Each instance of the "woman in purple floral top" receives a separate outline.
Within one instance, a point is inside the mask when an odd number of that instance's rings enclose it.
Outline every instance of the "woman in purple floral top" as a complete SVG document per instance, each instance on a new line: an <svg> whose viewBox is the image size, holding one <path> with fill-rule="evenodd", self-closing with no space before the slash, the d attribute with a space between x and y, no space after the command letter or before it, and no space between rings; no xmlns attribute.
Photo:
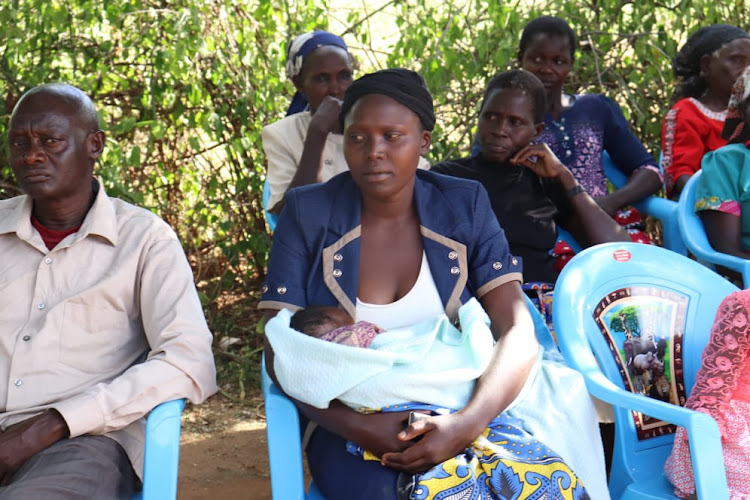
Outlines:
<svg viewBox="0 0 750 500"><path fill-rule="evenodd" d="M600 94L584 95L563 94L562 87L572 67L577 43L575 33L563 19L544 15L528 23L524 29L520 40L518 57L520 65L537 76L544 84L547 95L547 112L544 119L545 129L540 138L572 172L579 182L603 209L628 229L634 241L651 242L643 232L639 214L633 209L625 209L629 205L657 192L662 186L662 178L656 162L632 132L618 105L610 99ZM603 169L602 154L606 150L618 168L628 176L628 182L621 188L609 193Z"/></svg>

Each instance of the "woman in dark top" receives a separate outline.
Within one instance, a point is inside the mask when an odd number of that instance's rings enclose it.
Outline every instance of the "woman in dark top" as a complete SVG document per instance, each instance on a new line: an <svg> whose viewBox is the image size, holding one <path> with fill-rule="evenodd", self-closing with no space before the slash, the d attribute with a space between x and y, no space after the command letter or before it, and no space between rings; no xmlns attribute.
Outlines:
<svg viewBox="0 0 750 500"><path fill-rule="evenodd" d="M549 253L556 243L558 224L570 232L582 245L587 246L610 241L630 241L626 231L604 212L578 183L573 175L544 143L531 144L544 130L543 118L546 107L545 88L539 79L527 71L516 70L498 74L488 83L478 121L478 135L482 151L476 156L442 163L433 167L432 171L479 181L488 191L493 209L507 237L512 254L523 258L525 281L554 283L557 273L554 267L555 260Z"/></svg>

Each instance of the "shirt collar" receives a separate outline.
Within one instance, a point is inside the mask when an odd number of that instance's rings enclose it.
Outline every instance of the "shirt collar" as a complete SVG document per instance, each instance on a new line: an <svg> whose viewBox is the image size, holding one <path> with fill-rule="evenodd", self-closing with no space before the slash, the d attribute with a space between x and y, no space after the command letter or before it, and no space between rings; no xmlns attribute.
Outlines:
<svg viewBox="0 0 750 500"><path fill-rule="evenodd" d="M432 172L417 170L414 191L415 203L421 225L440 234L451 234L460 221L446 195L438 186L440 176ZM344 187L334 186L335 197L331 207L332 213L338 215L331 218L331 224L328 230L342 236L361 223L361 192L354 182L349 172L340 174Z"/></svg>
<svg viewBox="0 0 750 500"><path fill-rule="evenodd" d="M118 241L116 212L111 200L106 194L101 182L97 177L99 189L95 199L73 241L82 239L89 235L95 235L103 237L116 246ZM37 233L31 224L31 217L33 205L33 200L27 195L17 196L18 202L7 217L0 219L0 234L16 233L19 238L30 242Z"/></svg>

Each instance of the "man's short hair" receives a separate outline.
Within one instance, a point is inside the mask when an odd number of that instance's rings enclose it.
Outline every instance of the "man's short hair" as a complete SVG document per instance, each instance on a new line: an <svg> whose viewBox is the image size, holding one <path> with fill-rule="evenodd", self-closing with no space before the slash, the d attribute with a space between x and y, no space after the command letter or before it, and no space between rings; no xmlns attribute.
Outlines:
<svg viewBox="0 0 750 500"><path fill-rule="evenodd" d="M52 95L69 105L75 110L78 117L86 127L93 131L100 129L99 118L94 104L90 97L81 90L73 85L62 83L52 83L41 85L34 87L23 94L16 104L11 115L11 121L26 99L39 94L47 94Z"/></svg>

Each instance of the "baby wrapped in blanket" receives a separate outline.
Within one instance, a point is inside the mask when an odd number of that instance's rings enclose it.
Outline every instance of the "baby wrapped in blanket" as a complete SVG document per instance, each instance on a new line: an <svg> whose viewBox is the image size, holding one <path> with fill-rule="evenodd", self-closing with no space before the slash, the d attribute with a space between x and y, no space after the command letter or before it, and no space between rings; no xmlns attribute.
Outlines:
<svg viewBox="0 0 750 500"><path fill-rule="evenodd" d="M335 398L354 409L364 411L411 402L418 402L449 410L461 409L468 402L476 380L484 371L490 360L494 341L489 326L489 318L477 300L473 298L459 309L460 330L453 325L445 315L424 321L407 328L383 331L371 324L356 323L340 308L311 308L303 311L312 312L317 318L296 318L296 325L308 333L296 330L290 324L295 324L291 311L283 310L266 325L266 334L275 354L274 369L279 381L291 397L319 408L326 408Z"/></svg>

